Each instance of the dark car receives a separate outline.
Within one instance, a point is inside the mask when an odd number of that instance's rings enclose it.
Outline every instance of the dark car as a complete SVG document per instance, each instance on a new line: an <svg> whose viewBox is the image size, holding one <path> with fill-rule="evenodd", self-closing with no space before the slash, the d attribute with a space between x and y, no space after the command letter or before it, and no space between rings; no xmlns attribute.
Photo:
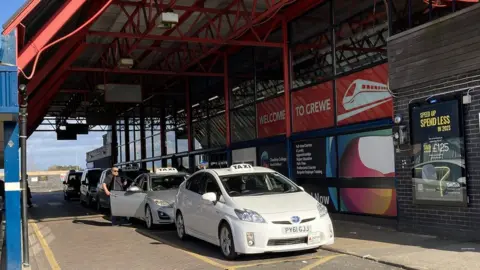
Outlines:
<svg viewBox="0 0 480 270"><path fill-rule="evenodd" d="M81 178L83 173L84 172L80 171L71 170L66 176L64 181L63 182L64 186L63 190L64 194L64 198L65 200L69 200L72 198L79 198L80 196L80 186Z"/></svg>
<svg viewBox="0 0 480 270"><path fill-rule="evenodd" d="M102 173L100 180L97 185L97 189L95 201L97 210L101 211L105 209L110 209L110 198L105 193L103 187L103 183L106 177L111 174L111 169L105 169ZM148 173L148 170L133 168L135 169L119 169L119 176L123 178L123 179L127 181L127 187L129 187L136 178L140 175L144 173Z"/></svg>
<svg viewBox="0 0 480 270"><path fill-rule="evenodd" d="M102 172L106 169L100 168L90 168L92 169L87 169L83 172L81 180L80 193L80 202L84 205L88 206L92 206L94 198L96 197L97 185L99 182Z"/></svg>

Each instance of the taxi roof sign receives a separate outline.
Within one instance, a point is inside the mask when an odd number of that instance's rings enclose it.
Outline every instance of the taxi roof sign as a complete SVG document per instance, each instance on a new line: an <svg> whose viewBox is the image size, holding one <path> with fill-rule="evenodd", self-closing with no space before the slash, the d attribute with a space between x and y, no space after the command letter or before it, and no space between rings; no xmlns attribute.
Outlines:
<svg viewBox="0 0 480 270"><path fill-rule="evenodd" d="M248 170L253 170L253 166L249 164L235 164L231 166L230 165L230 169L231 171Z"/></svg>
<svg viewBox="0 0 480 270"><path fill-rule="evenodd" d="M177 169L175 168L157 168L155 172L157 173L155 174L170 173L178 173Z"/></svg>

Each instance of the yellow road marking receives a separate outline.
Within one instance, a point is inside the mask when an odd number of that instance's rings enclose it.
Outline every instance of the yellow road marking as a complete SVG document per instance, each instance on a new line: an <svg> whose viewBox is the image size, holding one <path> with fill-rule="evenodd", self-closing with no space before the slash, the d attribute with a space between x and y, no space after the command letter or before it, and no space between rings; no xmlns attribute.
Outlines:
<svg viewBox="0 0 480 270"><path fill-rule="evenodd" d="M45 254L50 265L52 270L59 270L61 269L57 261L56 260L54 255L47 242L40 231L36 223L31 223L31 225L36 236Z"/></svg>
<svg viewBox="0 0 480 270"><path fill-rule="evenodd" d="M337 257L344 256L346 255L341 254L339 255L333 255L324 257L321 259L315 262L300 269L301 270L309 270L313 269L313 268L323 264Z"/></svg>
<svg viewBox="0 0 480 270"><path fill-rule="evenodd" d="M275 264L278 263L283 263L300 261L307 260L318 259L322 257L320 256L313 256L309 257L305 257L285 259L271 260L270 260L266 262L261 262L249 264L240 265L232 266L229 267L228 270L232 270L242 268L246 268L258 266Z"/></svg>
<svg viewBox="0 0 480 270"><path fill-rule="evenodd" d="M229 269L229 266L224 265L213 260L209 258L189 251L185 250L169 241L167 241L152 233L145 231L141 230L137 230L146 236L154 239L160 242L166 243L171 246L181 251L210 265L224 269Z"/></svg>
<svg viewBox="0 0 480 270"><path fill-rule="evenodd" d="M76 216L65 217L51 218L37 219L31 218L29 219L29 223L52 222L55 221L76 220L82 220L86 219L99 218L104 217L104 215L98 214L95 215L80 216Z"/></svg>

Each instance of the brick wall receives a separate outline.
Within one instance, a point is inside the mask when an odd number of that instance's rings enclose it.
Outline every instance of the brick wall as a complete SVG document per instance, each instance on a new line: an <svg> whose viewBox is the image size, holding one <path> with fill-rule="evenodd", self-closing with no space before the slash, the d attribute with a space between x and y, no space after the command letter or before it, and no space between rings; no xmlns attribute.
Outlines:
<svg viewBox="0 0 480 270"><path fill-rule="evenodd" d="M470 92L472 99L472 103L464 106L464 116L465 132L467 173L467 193L469 197L469 207L428 206L414 204L412 194L413 190L411 172L412 166L410 146L403 146L400 152L396 154L397 191L398 201L398 225L400 230L466 238L480 240L480 235L478 231L480 227L480 135L479 124L480 102L480 70L474 70L467 73L413 86L393 90L396 96L394 100L394 113L403 115L406 126L409 124L408 113L408 105L411 99L465 89L457 93L465 93L468 88L479 87Z"/></svg>

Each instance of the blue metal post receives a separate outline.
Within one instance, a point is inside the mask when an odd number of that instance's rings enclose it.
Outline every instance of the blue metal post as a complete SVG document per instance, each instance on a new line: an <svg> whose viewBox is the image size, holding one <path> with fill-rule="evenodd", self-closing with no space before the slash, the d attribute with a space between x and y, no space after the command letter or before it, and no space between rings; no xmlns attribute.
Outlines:
<svg viewBox="0 0 480 270"><path fill-rule="evenodd" d="M19 163L19 127L17 123L13 122L4 122L4 144L5 185L5 215L6 223L5 227L6 255L6 270L16 270L22 268L21 220L20 204L20 200Z"/></svg>

